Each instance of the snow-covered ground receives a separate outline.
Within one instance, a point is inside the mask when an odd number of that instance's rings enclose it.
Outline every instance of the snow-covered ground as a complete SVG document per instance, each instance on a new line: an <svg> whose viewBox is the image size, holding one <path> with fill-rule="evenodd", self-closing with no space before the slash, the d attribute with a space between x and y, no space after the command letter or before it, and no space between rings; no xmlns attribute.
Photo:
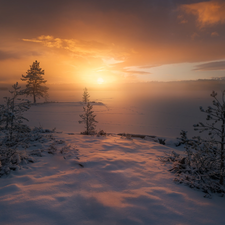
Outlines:
<svg viewBox="0 0 225 225"><path fill-rule="evenodd" d="M204 198L204 193L189 188L183 185L178 185L173 182L173 175L168 170L170 165L164 165L157 158L174 149L173 146L164 146L150 140L145 140L137 138L129 139L116 135L98 136L87 136L63 132L53 134L53 138L47 142L33 142L25 151L30 152L36 149L41 150L42 157L33 155L35 162L25 165L20 169L0 178L0 224L42 224L54 225L63 224L94 224L98 225L125 224L172 224L225 224L224 212L225 208L224 199L214 194L212 199ZM58 150L55 154L48 154L49 145ZM59 153L62 148L67 149L64 154Z"/></svg>
<svg viewBox="0 0 225 225"><path fill-rule="evenodd" d="M181 98L169 99L165 97L165 99L148 101L144 99L138 99L128 102L124 101L118 102L114 100L105 102L96 98L100 102L94 104L94 110L98 121L97 130L101 129L112 134L105 136L85 136L78 133L84 130L84 125L77 123L82 113L82 105L78 102L37 104L23 115L29 119L29 127L40 126L51 129L55 128L58 133L42 134L48 136L42 140L30 142L22 151L33 157L34 163L24 164L20 169L0 177L0 224L6 225L13 224L36 224L59 225L69 224L88 225L147 224L172 224L215 224L219 225L225 224L224 212L225 208L224 199L214 194L212 199L204 198L204 193L190 188L184 185L178 185L173 182L173 174L169 172L170 164L164 164L157 158L173 150L181 152L183 148L176 148L173 144L181 129L187 130L195 123L205 119L198 109L202 98L195 98L189 99ZM123 132L128 133L136 133L166 137L166 147L151 140L135 138L130 139L116 135Z"/></svg>

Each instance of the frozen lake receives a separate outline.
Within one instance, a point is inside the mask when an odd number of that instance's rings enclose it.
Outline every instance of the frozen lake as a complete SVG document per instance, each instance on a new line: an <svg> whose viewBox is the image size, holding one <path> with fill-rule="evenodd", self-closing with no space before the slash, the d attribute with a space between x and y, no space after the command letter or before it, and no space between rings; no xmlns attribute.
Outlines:
<svg viewBox="0 0 225 225"><path fill-rule="evenodd" d="M211 104L210 93L202 91L200 92L192 92L188 94L177 93L175 92L164 95L160 93L154 93L147 95L143 93L139 93L98 92L90 92L91 97L91 101L101 102L103 104L94 104L93 109L96 115L96 120L98 121L97 130L101 130L102 129L107 132L120 133L118 132L145 134L152 135L173 137L177 137L182 129L188 131L189 135L196 135L197 133L193 131L193 124L205 120L205 115L199 110L199 106L206 107ZM82 92L57 92L52 99L60 102L33 105L29 111L24 114L29 120L29 124L32 126L42 126L45 128L55 128L59 131L72 132L82 132L85 125L77 123L80 119L79 115L83 113L83 106L79 101L82 97ZM65 102L65 100L69 101L71 102Z"/></svg>

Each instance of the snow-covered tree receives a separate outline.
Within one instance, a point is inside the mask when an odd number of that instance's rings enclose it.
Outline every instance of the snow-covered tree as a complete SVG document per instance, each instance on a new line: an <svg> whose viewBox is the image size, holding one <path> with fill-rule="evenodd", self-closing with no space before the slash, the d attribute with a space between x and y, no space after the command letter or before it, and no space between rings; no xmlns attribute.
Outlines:
<svg viewBox="0 0 225 225"><path fill-rule="evenodd" d="M21 81L27 81L26 88L24 91L24 93L28 96L33 96L33 103L36 103L36 99L42 97L46 97L46 96L48 92L48 87L47 87L44 85L47 81L48 80L44 80L43 76L44 74L44 70L41 69L39 65L40 63L36 60L30 67L30 68L26 73L26 75L22 75Z"/></svg>
<svg viewBox="0 0 225 225"><path fill-rule="evenodd" d="M225 168L224 162L225 154L224 155L225 148L224 150L225 144L225 89L222 93L222 97L220 102L218 98L217 99L217 94L214 90L211 95L213 99L213 107L209 106L206 110L201 107L200 108L201 111L207 114L206 120L211 122L201 123L201 122L195 125L194 124L195 130L202 132L207 131L210 139L205 141L215 148L215 156L217 160L220 172L220 182L221 186L224 182Z"/></svg>
<svg viewBox="0 0 225 225"><path fill-rule="evenodd" d="M26 126L22 125L24 120L28 121L29 120L24 117L23 116L23 112L27 111L30 107L30 103L29 101L25 99L21 99L20 96L24 95L24 91L20 90L21 88L18 84L18 82L12 86L13 90L8 92L12 93L11 94L11 97L4 97L4 100L5 104L1 105L0 106L0 125L4 126L0 128L8 133L8 140L12 140L13 132L23 132Z"/></svg>
<svg viewBox="0 0 225 225"><path fill-rule="evenodd" d="M78 122L80 123L84 123L85 125L85 131L81 133L83 134L90 135L90 134L94 134L96 133L95 129L97 121L95 120L96 114L95 116L93 109L92 111L93 106L88 102L86 107L83 107L84 113L81 115L80 116L82 120Z"/></svg>
<svg viewBox="0 0 225 225"><path fill-rule="evenodd" d="M86 87L85 86L84 91L82 99L84 103L90 102L89 101L90 96Z"/></svg>
<svg viewBox="0 0 225 225"><path fill-rule="evenodd" d="M180 143L178 144L183 144L186 151L186 156L180 156L174 153L170 156L162 160L169 161L173 162L173 168L170 170L177 174L175 181L189 185L190 187L194 187L202 190L206 193L210 195L210 192L214 192L225 193L224 179L225 173L225 162L224 164L225 156L225 95L225 91L222 92L222 97L220 101L217 97L217 93L213 91L211 95L213 99L213 106L210 106L206 109L200 108L201 111L206 114L206 123L200 122L194 125L194 129L200 133L207 132L205 136L196 136L192 138L187 138L187 131L181 131Z"/></svg>

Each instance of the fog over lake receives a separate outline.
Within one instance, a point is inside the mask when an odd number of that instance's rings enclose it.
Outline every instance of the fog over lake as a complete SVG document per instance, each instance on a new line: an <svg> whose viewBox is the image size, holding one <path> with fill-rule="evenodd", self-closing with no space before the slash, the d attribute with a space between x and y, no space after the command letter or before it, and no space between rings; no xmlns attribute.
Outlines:
<svg viewBox="0 0 225 225"><path fill-rule="evenodd" d="M188 133L192 135L196 134L193 130L193 124L205 120L205 115L199 110L199 106L207 107L211 103L208 92L193 92L186 95L179 93L170 93L166 95L156 94L147 96L142 94L136 95L133 93L120 93L127 96L120 98L117 92L90 92L92 101L104 103L102 105L94 104L93 109L96 114L96 118L98 122L97 127L98 130L102 129L107 132L118 132L145 134L163 136L179 136L180 130L188 130ZM52 103L34 106L26 114L30 121L30 125L35 126L41 125L44 127L52 128L56 127L58 130L62 130L70 132L79 132L83 130L84 125L77 123L80 119L79 115L82 114L83 107L79 102L82 97L82 92L65 92L60 95L66 96L68 94L68 102L61 103L63 99L59 99L59 103ZM69 96L74 96L74 101L70 100ZM63 127L60 120L63 120Z"/></svg>
<svg viewBox="0 0 225 225"><path fill-rule="evenodd" d="M95 101L93 108L98 122L97 126L97 130L103 130L107 132L120 133L122 132L129 133L174 137L178 137L181 130L186 130L190 136L197 135L198 132L193 131L193 124L197 123L201 121L205 121L205 114L199 111L199 107L202 106L205 108L210 105L212 101L210 88L206 90L188 90L180 88L178 89L159 87L161 88L141 88L134 85L134 88L115 90L104 90L100 91L92 90L89 91L91 101ZM49 90L49 100L55 103L49 103L32 105L31 109L24 114L29 120L29 126L41 126L45 128L55 128L59 131L72 132L80 132L84 130L84 124L79 124L80 117L79 116L83 111L83 106L81 103L83 91L63 90ZM8 95L6 91L0 91L1 96ZM43 103L43 100L38 101Z"/></svg>

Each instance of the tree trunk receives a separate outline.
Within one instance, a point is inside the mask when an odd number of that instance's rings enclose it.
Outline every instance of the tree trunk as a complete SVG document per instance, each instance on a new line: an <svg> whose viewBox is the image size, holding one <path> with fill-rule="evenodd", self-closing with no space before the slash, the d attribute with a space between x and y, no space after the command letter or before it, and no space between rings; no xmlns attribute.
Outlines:
<svg viewBox="0 0 225 225"><path fill-rule="evenodd" d="M36 104L36 97L34 93L33 96L34 104Z"/></svg>
<svg viewBox="0 0 225 225"><path fill-rule="evenodd" d="M89 135L89 118L87 114L87 119L86 123L87 127L87 135Z"/></svg>
<svg viewBox="0 0 225 225"><path fill-rule="evenodd" d="M33 96L34 104L36 104L36 97L35 93L36 89L36 85L34 83L33 86ZM36 81L35 82L36 84Z"/></svg>

